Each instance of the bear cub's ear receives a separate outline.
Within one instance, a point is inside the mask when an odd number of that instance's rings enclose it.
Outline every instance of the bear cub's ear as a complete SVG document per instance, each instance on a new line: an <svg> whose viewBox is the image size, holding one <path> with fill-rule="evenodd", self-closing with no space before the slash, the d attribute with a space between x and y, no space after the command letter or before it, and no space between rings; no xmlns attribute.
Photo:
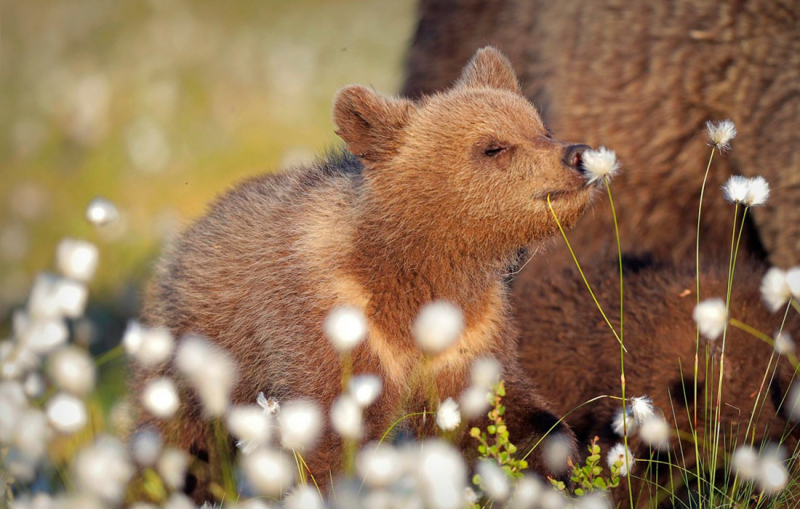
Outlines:
<svg viewBox="0 0 800 509"><path fill-rule="evenodd" d="M463 71L454 88L493 88L505 90L521 95L521 90L511 63L500 51L490 45L477 51Z"/></svg>
<svg viewBox="0 0 800 509"><path fill-rule="evenodd" d="M408 120L414 105L410 100L388 97L362 86L352 85L344 88L337 93L334 103L333 119L337 129L336 134L344 140L349 151L366 161L376 161L389 157L397 151L401 142L400 135Z"/></svg>

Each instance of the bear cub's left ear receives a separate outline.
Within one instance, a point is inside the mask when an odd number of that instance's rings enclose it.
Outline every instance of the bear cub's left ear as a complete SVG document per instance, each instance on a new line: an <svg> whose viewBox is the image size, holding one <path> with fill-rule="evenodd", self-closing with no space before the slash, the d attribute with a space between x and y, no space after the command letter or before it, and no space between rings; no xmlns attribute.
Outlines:
<svg viewBox="0 0 800 509"><path fill-rule="evenodd" d="M337 93L334 103L333 120L337 128L336 134L343 139L349 151L366 162L373 162L390 157L400 146L402 132L414 107L413 102L405 99L388 97L362 86L353 85L344 88Z"/></svg>
<svg viewBox="0 0 800 509"><path fill-rule="evenodd" d="M456 83L455 88L495 88L521 94L521 90L513 67L508 59L498 50L490 45L479 50L465 67L460 77Z"/></svg>

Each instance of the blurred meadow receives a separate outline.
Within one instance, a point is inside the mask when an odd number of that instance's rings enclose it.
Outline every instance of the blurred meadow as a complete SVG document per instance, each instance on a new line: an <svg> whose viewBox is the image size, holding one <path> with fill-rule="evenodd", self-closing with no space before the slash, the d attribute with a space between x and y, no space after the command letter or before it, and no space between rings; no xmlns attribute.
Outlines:
<svg viewBox="0 0 800 509"><path fill-rule="evenodd" d="M74 324L75 331L99 353L118 341L125 319L138 312L143 290L163 241L202 212L209 201L241 178L305 161L338 142L329 115L334 92L352 82L391 92L398 88L402 71L402 59L414 24L414 1L362 0L237 1L127 0L110 2L101 0L9 0L0 5L0 237L0 331L7 335L13 308L22 305L37 271L52 270L55 246L62 237L76 237L98 244L101 263L92 285L87 322ZM98 195L114 202L121 215L114 228L99 231L85 220L86 205Z"/></svg>

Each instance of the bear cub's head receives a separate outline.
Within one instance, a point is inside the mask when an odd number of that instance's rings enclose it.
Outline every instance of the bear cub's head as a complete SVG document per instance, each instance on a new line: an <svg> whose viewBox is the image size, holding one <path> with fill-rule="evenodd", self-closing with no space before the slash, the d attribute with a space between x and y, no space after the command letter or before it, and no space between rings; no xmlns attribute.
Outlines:
<svg viewBox="0 0 800 509"><path fill-rule="evenodd" d="M414 101L403 98L388 97L361 86L347 86L336 96L333 115L338 135L344 140L349 151L359 157L364 166L364 200L377 206L370 209L395 230L412 233L418 237L429 235L457 239L461 250L513 250L552 234L557 228L547 204L548 194L559 218L565 227L573 226L590 202L594 186L588 186L582 170L581 154L590 147L561 142L545 127L535 107L523 96L510 62L496 49L489 47L478 51L450 90Z"/></svg>

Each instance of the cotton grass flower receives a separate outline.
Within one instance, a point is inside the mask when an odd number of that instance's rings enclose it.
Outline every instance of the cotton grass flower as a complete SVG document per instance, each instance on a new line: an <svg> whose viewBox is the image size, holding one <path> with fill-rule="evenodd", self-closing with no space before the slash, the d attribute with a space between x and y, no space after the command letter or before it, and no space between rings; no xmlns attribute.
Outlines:
<svg viewBox="0 0 800 509"><path fill-rule="evenodd" d="M182 493L172 493L169 498L165 501L163 505L163 509L197 509L197 508L193 501L187 496Z"/></svg>
<svg viewBox="0 0 800 509"><path fill-rule="evenodd" d="M259 449L252 454L244 457L242 463L244 474L251 487L259 494L269 497L279 497L294 483L295 466L283 453L267 449Z"/></svg>
<svg viewBox="0 0 800 509"><path fill-rule="evenodd" d="M770 187L767 180L760 176L749 178L748 185L748 191L744 203L748 207L762 206L766 203L770 195Z"/></svg>
<svg viewBox="0 0 800 509"><path fill-rule="evenodd" d="M62 433L67 434L74 433L84 428L87 422L88 418L87 412L83 402L79 399L69 394L63 393L59 393L51 398L47 403L46 408L47 417L53 428Z"/></svg>
<svg viewBox="0 0 800 509"><path fill-rule="evenodd" d="M499 382L501 376L502 368L500 364L496 359L489 357L481 357L474 361L471 368L471 383L473 386L482 387L489 389Z"/></svg>
<svg viewBox="0 0 800 509"><path fill-rule="evenodd" d="M448 398L440 404L436 414L436 422L439 428L445 431L451 431L457 428L461 422L461 415L459 411L458 405L452 398Z"/></svg>
<svg viewBox="0 0 800 509"><path fill-rule="evenodd" d="M353 440L358 440L363 436L364 428L362 409L352 396L344 394L337 397L332 404L330 412L331 423L335 431L342 437Z"/></svg>
<svg viewBox="0 0 800 509"><path fill-rule="evenodd" d="M710 340L716 340L722 333L727 323L728 315L724 301L719 298L711 298L703 301L696 305L694 310L693 317L698 326L700 333Z"/></svg>
<svg viewBox="0 0 800 509"><path fill-rule="evenodd" d="M272 416L277 416L280 411L280 404L277 399L271 397L269 398L266 397L263 392L259 392L256 399L257 404L266 412Z"/></svg>
<svg viewBox="0 0 800 509"><path fill-rule="evenodd" d="M228 407L230 393L236 380L236 366L228 353L211 345L207 340L196 336L188 336L183 338L177 350L175 363L178 368L189 380L199 395L205 412L212 416L221 416Z"/></svg>
<svg viewBox="0 0 800 509"><path fill-rule="evenodd" d="M237 446L246 454L252 453L254 450L263 445L267 445L270 435L270 414L257 405L248 405L246 406L238 406L231 409L227 416L227 423L228 429L233 436L239 439Z"/></svg>
<svg viewBox="0 0 800 509"><path fill-rule="evenodd" d="M616 466L619 462L619 474L623 477L627 476L629 472L628 468L632 469L635 459L629 449L622 443L618 443L609 450L607 457L607 463L609 467Z"/></svg>
<svg viewBox="0 0 800 509"><path fill-rule="evenodd" d="M777 333L774 340L774 349L777 354L782 355L786 355L795 352L795 344L792 339L790 334L784 331L780 331L782 332Z"/></svg>
<svg viewBox="0 0 800 509"><path fill-rule="evenodd" d="M467 470L460 453L449 444L438 439L425 442L416 465L417 482L419 483L427 507L431 509L462 509L464 504L464 489L466 485Z"/></svg>
<svg viewBox="0 0 800 509"><path fill-rule="evenodd" d="M794 267L785 272L785 282L788 287L791 294L794 298L800 298L800 267Z"/></svg>
<svg viewBox="0 0 800 509"><path fill-rule="evenodd" d="M123 336L122 344L127 353L132 356L141 364L148 367L156 366L168 360L172 354L174 347L174 340L172 334L165 328L161 327L149 328L141 326L137 321L130 321Z"/></svg>
<svg viewBox="0 0 800 509"><path fill-rule="evenodd" d="M365 408L375 402L382 390L382 381L378 376L372 375L356 375L350 379L348 386L349 393L360 407Z"/></svg>
<svg viewBox="0 0 800 509"><path fill-rule="evenodd" d="M480 460L477 465L477 473L480 477L480 488L493 500L499 502L503 502L509 497L511 489L507 476L500 468L496 462L488 460Z"/></svg>
<svg viewBox="0 0 800 509"><path fill-rule="evenodd" d="M787 273L780 268L772 267L765 274L762 280L760 288L762 299L768 309L773 313L784 307L792 297L792 292L787 280Z"/></svg>
<svg viewBox="0 0 800 509"><path fill-rule="evenodd" d="M443 351L453 344L460 336L464 325L462 312L458 307L448 302L439 300L429 303L422 307L413 326L413 333L418 345L425 351L431 354L436 354Z"/></svg>
<svg viewBox="0 0 800 509"><path fill-rule="evenodd" d="M121 501L127 488L128 483L135 471L129 460L127 452L121 442L115 438L107 436L102 436L92 445L78 453L73 466L78 487L83 491L93 494L110 504L115 504Z"/></svg>
<svg viewBox="0 0 800 509"><path fill-rule="evenodd" d="M735 175L730 177L722 187L724 198L732 204L740 204L744 203L749 192L749 180L742 176Z"/></svg>
<svg viewBox="0 0 800 509"><path fill-rule="evenodd" d="M325 505L318 491L309 485L305 484L296 488L284 498L283 505L284 509L324 509Z"/></svg>
<svg viewBox="0 0 800 509"><path fill-rule="evenodd" d="M88 298L88 290L83 283L51 274L43 273L38 275L34 282L28 301L27 309L32 319L56 319L64 317L71 318L76 318L83 314Z"/></svg>
<svg viewBox="0 0 800 509"><path fill-rule="evenodd" d="M757 483L763 492L769 495L774 495L780 493L786 486L789 480L789 476L786 467L786 463L779 448L775 447L770 447L763 451L759 458L758 467L758 472L756 478Z"/></svg>
<svg viewBox="0 0 800 509"><path fill-rule="evenodd" d="M669 446L670 430L668 423L662 418L654 415L642 421L639 431L639 435L642 441L654 449L666 450Z"/></svg>
<svg viewBox="0 0 800 509"><path fill-rule="evenodd" d="M351 351L366 338L368 329L366 320L362 311L357 308L350 306L342 306L332 310L325 319L323 325L323 329L326 335L335 349L341 353L346 353Z"/></svg>
<svg viewBox="0 0 800 509"><path fill-rule="evenodd" d="M402 472L400 468L401 459L397 450L392 446L388 444L381 444L377 442L373 442L361 449L356 458L356 468L357 472L364 483L374 488L379 488L386 487L395 482Z"/></svg>
<svg viewBox="0 0 800 509"><path fill-rule="evenodd" d="M97 197L90 202L86 210L86 218L88 222L95 226L105 226L116 221L119 217L119 213L115 205L110 201L101 197Z"/></svg>
<svg viewBox="0 0 800 509"><path fill-rule="evenodd" d="M546 438L543 444L543 455L544 463L551 472L558 473L564 472L567 470L571 452L573 452L572 441L563 434L555 434Z"/></svg>
<svg viewBox="0 0 800 509"><path fill-rule="evenodd" d="M600 147L596 150L588 150L584 152L581 157L581 166L586 171L587 185L591 185L597 181L602 181L607 178L611 178L615 176L620 168L620 164L616 156L615 152L605 147Z"/></svg>
<svg viewBox="0 0 800 509"><path fill-rule="evenodd" d="M94 389L96 373L94 362L83 348L72 346L67 346L51 354L48 360L48 372L51 378L56 384L60 388L79 396L85 395Z"/></svg>
<svg viewBox="0 0 800 509"><path fill-rule="evenodd" d="M491 394L487 388L479 386L471 386L464 391L459 398L459 402L462 414L468 421L479 417L486 413L491 406L490 401Z"/></svg>
<svg viewBox="0 0 800 509"><path fill-rule="evenodd" d="M737 132L734 124L730 119L714 122L709 120L706 124L710 145L716 147L719 152L723 153L730 150L730 143L736 136Z"/></svg>
<svg viewBox="0 0 800 509"><path fill-rule="evenodd" d="M731 459L731 465L732 469L739 478L746 481L751 480L755 480L759 473L759 460L757 452L750 445L744 445L738 447L734 452Z"/></svg>
<svg viewBox="0 0 800 509"><path fill-rule="evenodd" d="M638 397L634 397L630 399L630 404L632 415L640 425L645 420L653 416L654 414L652 399L646 396L642 396Z"/></svg>
<svg viewBox="0 0 800 509"><path fill-rule="evenodd" d="M146 428L136 432L130 440L130 450L131 456L135 463L141 466L146 467L154 466L160 457L162 446L162 441L157 431L152 428Z"/></svg>
<svg viewBox="0 0 800 509"><path fill-rule="evenodd" d="M184 483L189 462L189 458L184 450L173 448L167 448L162 451L161 455L156 464L156 470L166 485L173 490L179 490L183 488Z"/></svg>
<svg viewBox="0 0 800 509"><path fill-rule="evenodd" d="M142 404L146 410L158 418L165 419L172 417L179 408L180 402L178 394L173 381L167 378L161 378L149 382L145 387L142 393Z"/></svg>
<svg viewBox="0 0 800 509"><path fill-rule="evenodd" d="M281 442L284 448L303 452L312 448L318 438L322 428L322 417L319 409L316 404L305 400L296 400L287 402L283 405L279 415L281 434Z"/></svg>
<svg viewBox="0 0 800 509"><path fill-rule="evenodd" d="M535 477L530 475L526 475L518 480L516 484L510 501L509 500L508 509L528 509L536 506L544 490L543 484Z"/></svg>
<svg viewBox="0 0 800 509"><path fill-rule="evenodd" d="M626 432L629 436L635 433L638 423L630 411L624 412L620 408L616 414L614 419L612 422L612 429L619 437L625 436Z"/></svg>
<svg viewBox="0 0 800 509"><path fill-rule="evenodd" d="M99 262L99 251L96 246L88 242L69 238L65 238L59 243L56 250L56 261L59 271L65 276L72 279L83 282L87 282L91 280L95 273Z"/></svg>

